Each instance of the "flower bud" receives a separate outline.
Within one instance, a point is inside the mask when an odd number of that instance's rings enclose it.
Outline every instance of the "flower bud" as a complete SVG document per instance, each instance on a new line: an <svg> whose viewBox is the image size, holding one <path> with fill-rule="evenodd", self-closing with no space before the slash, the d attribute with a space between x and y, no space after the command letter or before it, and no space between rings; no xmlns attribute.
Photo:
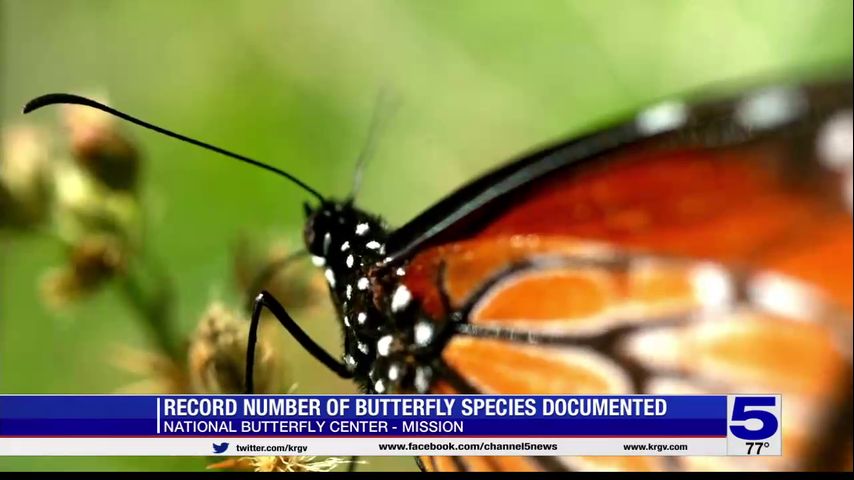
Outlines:
<svg viewBox="0 0 854 480"><path fill-rule="evenodd" d="M55 307L60 308L98 289L101 285L115 276L125 272L127 255L124 245L118 238L110 235L92 235L84 238L76 244L72 246L69 252L67 265L49 272L42 285L42 293L47 303Z"/></svg>
<svg viewBox="0 0 854 480"><path fill-rule="evenodd" d="M76 277L80 279L83 285L90 286L95 286L117 274L124 272L126 265L126 253L122 242L116 237L109 235L93 235L85 238L71 249L70 264Z"/></svg>

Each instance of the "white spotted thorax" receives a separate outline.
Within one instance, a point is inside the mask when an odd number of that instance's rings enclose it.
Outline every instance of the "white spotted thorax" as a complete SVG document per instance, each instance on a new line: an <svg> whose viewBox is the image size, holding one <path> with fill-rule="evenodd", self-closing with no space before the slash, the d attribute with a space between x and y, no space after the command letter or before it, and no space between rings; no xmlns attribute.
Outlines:
<svg viewBox="0 0 854 480"><path fill-rule="evenodd" d="M324 202L319 208L308 212L309 217L306 223L305 241L314 264L323 271L343 329L344 336L342 361L365 391L380 393L427 393L443 341L440 329L429 319L423 316L410 291L401 281L406 273L406 265L385 266L388 230L380 219L356 209L349 203Z"/></svg>

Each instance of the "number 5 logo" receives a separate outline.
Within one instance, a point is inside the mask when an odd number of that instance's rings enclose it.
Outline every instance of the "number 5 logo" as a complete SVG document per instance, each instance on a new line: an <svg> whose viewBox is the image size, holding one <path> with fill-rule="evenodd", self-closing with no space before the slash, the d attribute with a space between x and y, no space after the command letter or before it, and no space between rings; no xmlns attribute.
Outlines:
<svg viewBox="0 0 854 480"><path fill-rule="evenodd" d="M734 400L731 422L746 422L750 420L757 420L761 423L761 427L757 429L749 429L743 425L733 425L729 427L732 434L741 439L746 440L760 440L768 438L775 434L778 430L779 424L777 417L767 409L762 407L776 407L776 398L769 396L767 397L736 397Z"/></svg>

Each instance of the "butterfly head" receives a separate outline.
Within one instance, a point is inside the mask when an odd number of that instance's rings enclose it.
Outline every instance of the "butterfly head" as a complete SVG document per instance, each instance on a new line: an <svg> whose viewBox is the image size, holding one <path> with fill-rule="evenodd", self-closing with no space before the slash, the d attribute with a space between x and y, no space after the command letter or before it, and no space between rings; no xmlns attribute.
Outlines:
<svg viewBox="0 0 854 480"><path fill-rule="evenodd" d="M365 260L377 261L385 254L385 240L387 236L387 229L381 220L354 207L351 202L325 201L315 208L307 204L303 205L306 217L303 235L306 249L312 256L314 265L330 267L336 273L355 269L359 264L356 260L363 260L362 266Z"/></svg>

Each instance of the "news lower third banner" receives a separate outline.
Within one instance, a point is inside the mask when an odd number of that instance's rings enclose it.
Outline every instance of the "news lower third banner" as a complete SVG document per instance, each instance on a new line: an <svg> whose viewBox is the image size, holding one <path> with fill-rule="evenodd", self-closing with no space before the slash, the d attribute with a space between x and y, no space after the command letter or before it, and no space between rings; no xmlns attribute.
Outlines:
<svg viewBox="0 0 854 480"><path fill-rule="evenodd" d="M0 455L46 456L157 455L203 456L212 455L247 456L288 455L348 456L455 455L495 455L572 456L577 455L672 456L781 455L781 396L775 395L656 396L383 395L171 396L71 395L4 395L0 397Z"/></svg>

